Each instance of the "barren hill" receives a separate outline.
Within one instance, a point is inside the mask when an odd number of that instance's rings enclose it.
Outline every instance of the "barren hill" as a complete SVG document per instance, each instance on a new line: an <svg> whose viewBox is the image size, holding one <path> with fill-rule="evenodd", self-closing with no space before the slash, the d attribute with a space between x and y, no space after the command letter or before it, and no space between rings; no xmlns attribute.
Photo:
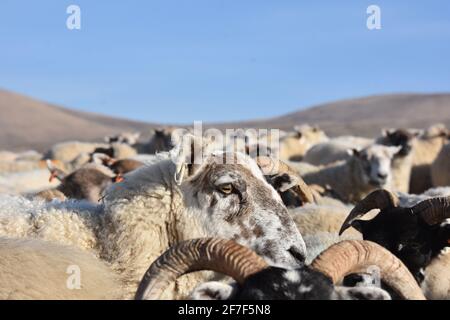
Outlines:
<svg viewBox="0 0 450 320"><path fill-rule="evenodd" d="M290 129L295 125L303 123L317 124L332 136L347 134L370 136L378 135L381 128L400 127L423 128L438 122L443 123L450 127L450 94L394 94L367 97L345 100L324 104L271 119L252 120L243 122L209 124L204 127L233 128L245 128L252 127ZM71 110L43 102L4 90L0 90L0 149L18 150L31 148L42 151L56 142L75 139L83 141L101 140L104 135L133 130L148 132L154 124L121 119L90 113Z"/></svg>
<svg viewBox="0 0 450 320"><path fill-rule="evenodd" d="M75 111L56 106L27 97L7 91L0 90L0 149L17 150L31 148L42 151L47 148L55 142L64 141L75 139L85 141L100 140L106 135L128 130L135 130L144 131L150 128L150 124L120 119L94 114Z"/></svg>

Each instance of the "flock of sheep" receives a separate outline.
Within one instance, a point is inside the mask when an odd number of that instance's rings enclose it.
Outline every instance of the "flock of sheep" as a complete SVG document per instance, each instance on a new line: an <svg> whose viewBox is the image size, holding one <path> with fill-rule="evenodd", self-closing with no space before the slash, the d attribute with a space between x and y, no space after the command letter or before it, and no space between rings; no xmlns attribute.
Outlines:
<svg viewBox="0 0 450 320"><path fill-rule="evenodd" d="M338 299L450 299L450 131L440 124L426 129L388 129L373 139L351 136L330 138L317 126L302 125L280 135L276 150L262 144L275 137L250 134L242 130L232 135L232 145L223 145L207 137L198 137L185 130L183 134L173 128L155 130L149 141L140 141L139 134L125 133L105 138L104 144L73 141L56 144L43 154L33 151L18 153L0 150L0 299Z"/></svg>

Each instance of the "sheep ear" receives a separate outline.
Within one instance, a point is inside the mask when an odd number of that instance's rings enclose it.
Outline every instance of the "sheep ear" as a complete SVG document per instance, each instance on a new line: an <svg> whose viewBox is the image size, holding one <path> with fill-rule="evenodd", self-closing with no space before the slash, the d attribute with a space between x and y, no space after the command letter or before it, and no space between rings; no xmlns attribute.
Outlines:
<svg viewBox="0 0 450 320"><path fill-rule="evenodd" d="M351 223L351 227L352 227L362 234L364 233L364 230L366 226L369 221L363 220L355 220Z"/></svg>
<svg viewBox="0 0 450 320"><path fill-rule="evenodd" d="M356 149L357 148L353 148L351 149L347 149L347 152L349 156L353 156L358 157L360 156L360 150Z"/></svg>
<svg viewBox="0 0 450 320"><path fill-rule="evenodd" d="M399 153L401 151L402 147L403 146L390 146L389 149L392 157L393 157Z"/></svg>
<svg viewBox="0 0 450 320"><path fill-rule="evenodd" d="M269 183L274 187L274 189L280 192L285 192L298 184L297 178L293 175L287 173L283 173L274 176L270 179Z"/></svg>
<svg viewBox="0 0 450 320"><path fill-rule="evenodd" d="M391 296L384 290L380 288L371 286L365 287L345 287L337 286L334 288L333 299L336 300L391 300Z"/></svg>
<svg viewBox="0 0 450 320"><path fill-rule="evenodd" d="M110 143L112 139L112 137L110 136L106 136L105 135L104 140L106 143Z"/></svg>
<svg viewBox="0 0 450 320"><path fill-rule="evenodd" d="M383 128L382 131L382 135L383 137L387 137L391 135L395 132L395 129L393 129Z"/></svg>
<svg viewBox="0 0 450 320"><path fill-rule="evenodd" d="M177 144L170 152L170 156L176 168L175 175L175 182L180 185L185 178L194 175L200 166L203 162L204 157L208 155L208 145L202 137L195 136L191 134L188 134L183 137L180 143Z"/></svg>
<svg viewBox="0 0 450 320"><path fill-rule="evenodd" d="M52 182L54 178L56 178L60 181L61 181L65 178L66 174L64 171L54 166L54 165L50 159L47 159L46 163L47 165L48 170L50 171L50 175L49 182Z"/></svg>
<svg viewBox="0 0 450 320"><path fill-rule="evenodd" d="M230 299L233 295L235 293L236 289L235 285L232 285L214 281L201 284L195 288L191 294L191 300L226 300Z"/></svg>

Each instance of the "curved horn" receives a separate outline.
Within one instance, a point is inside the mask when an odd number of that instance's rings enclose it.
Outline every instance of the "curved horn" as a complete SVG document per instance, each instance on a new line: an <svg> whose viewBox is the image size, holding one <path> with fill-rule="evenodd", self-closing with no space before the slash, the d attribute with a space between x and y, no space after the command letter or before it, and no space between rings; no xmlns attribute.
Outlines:
<svg viewBox="0 0 450 320"><path fill-rule="evenodd" d="M382 211L389 208L397 207L399 203L397 196L390 192L384 189L380 189L374 191L367 196L362 200L356 204L354 208L347 217L342 226L339 232L340 236L344 231L350 227L354 220L358 219L364 215L368 212L374 209L379 209Z"/></svg>
<svg viewBox="0 0 450 320"><path fill-rule="evenodd" d="M315 202L313 193L309 187L304 181L298 173L283 161L264 156L261 156L256 158L257 163L264 175L289 174L290 176L295 178L295 186L291 188L299 196L303 203L313 203ZM285 189L280 191L286 191Z"/></svg>
<svg viewBox="0 0 450 320"><path fill-rule="evenodd" d="M227 240L215 238L200 238L181 242L170 248L155 261L151 265L144 275L139 285L135 298L148 300L159 299L165 288L179 277L187 273L204 270L209 270L225 274L235 279L238 283L242 283L247 277L268 267L267 263L253 251L231 240Z"/></svg>
<svg viewBox="0 0 450 320"><path fill-rule="evenodd" d="M312 262L311 267L329 277L334 284L338 283L342 278L349 274L362 271L374 266L378 267L380 271L380 278L404 299L413 300L426 300L420 288L414 278L406 267L400 260L387 250L374 242L361 240L348 240L335 244L323 252Z"/></svg>
<svg viewBox="0 0 450 320"><path fill-rule="evenodd" d="M444 220L450 218L450 197L442 197L440 198L436 198L425 200L412 207L413 214L417 214L421 216L426 223L430 225L434 225L440 223Z"/></svg>

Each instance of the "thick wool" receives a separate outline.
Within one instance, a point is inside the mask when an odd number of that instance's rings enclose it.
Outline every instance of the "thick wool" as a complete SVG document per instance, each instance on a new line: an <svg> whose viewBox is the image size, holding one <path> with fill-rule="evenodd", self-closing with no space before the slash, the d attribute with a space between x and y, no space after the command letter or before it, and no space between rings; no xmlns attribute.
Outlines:
<svg viewBox="0 0 450 320"><path fill-rule="evenodd" d="M33 300L48 299L64 300L75 299L112 299L117 298L117 291L120 287L115 275L107 264L98 259L91 253L75 248L35 239L16 239L0 238L0 300L11 299L18 300L29 299ZM80 288L74 287L77 283L72 282L71 276L77 276L76 272L80 277Z"/></svg>
<svg viewBox="0 0 450 320"><path fill-rule="evenodd" d="M348 215L352 208L348 206L332 206L328 205L306 204L305 206L289 210L300 232L303 236L308 235L313 235L320 232L338 233L345 219ZM356 235L360 233L351 229L351 233Z"/></svg>
<svg viewBox="0 0 450 320"><path fill-rule="evenodd" d="M63 202L57 201L47 202L41 199L28 199L20 196L0 195L0 236L15 238L36 238L44 240L72 246L87 250L95 251L98 247L97 239L95 233L100 226L100 218L101 208L84 201L67 201Z"/></svg>
<svg viewBox="0 0 450 320"><path fill-rule="evenodd" d="M125 181L115 185L109 190L105 198L104 207L105 212L104 229L99 234L100 241L103 245L101 257L110 262L113 268L122 275L125 296L131 297L136 290L137 286L143 275L152 262L170 246L180 241L200 237L204 234L195 218L185 213L183 201L178 189L174 184L172 176L175 172L175 165L169 160L163 160L157 164L138 169L125 176ZM167 294L162 297L168 299L185 297L198 282L198 275L193 274L179 279L175 285L168 289Z"/></svg>
<svg viewBox="0 0 450 320"><path fill-rule="evenodd" d="M436 257L430 263L425 270L424 275L424 280L421 285L423 291L427 299L436 300L450 300L450 248L447 247Z"/></svg>
<svg viewBox="0 0 450 320"><path fill-rule="evenodd" d="M81 154L86 153L91 153L97 148L109 148L109 144L99 143L93 143L74 141L69 141L56 144L46 153L45 157L51 159L55 160L59 160L63 162L68 163L74 160Z"/></svg>
<svg viewBox="0 0 450 320"><path fill-rule="evenodd" d="M39 169L21 172L12 173L0 175L0 193L19 194L38 192L47 189L56 187L59 183L56 179L50 183L49 180L50 174L47 168L44 169Z"/></svg>
<svg viewBox="0 0 450 320"><path fill-rule="evenodd" d="M447 143L442 149L434 161L431 166L431 174L433 188L434 187L450 186L450 143Z"/></svg>

